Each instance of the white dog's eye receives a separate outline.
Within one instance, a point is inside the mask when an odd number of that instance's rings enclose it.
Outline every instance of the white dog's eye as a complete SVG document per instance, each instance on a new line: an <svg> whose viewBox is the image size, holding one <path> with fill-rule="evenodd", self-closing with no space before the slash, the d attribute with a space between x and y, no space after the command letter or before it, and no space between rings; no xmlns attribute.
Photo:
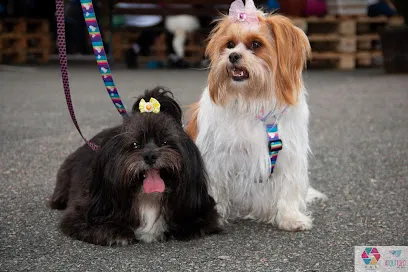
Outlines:
<svg viewBox="0 0 408 272"><path fill-rule="evenodd" d="M235 47L235 44L231 41L230 40L227 44L227 48L231 49Z"/></svg>
<svg viewBox="0 0 408 272"><path fill-rule="evenodd" d="M253 48L251 49L256 49L261 47L263 45L258 41L253 41L251 47Z"/></svg>

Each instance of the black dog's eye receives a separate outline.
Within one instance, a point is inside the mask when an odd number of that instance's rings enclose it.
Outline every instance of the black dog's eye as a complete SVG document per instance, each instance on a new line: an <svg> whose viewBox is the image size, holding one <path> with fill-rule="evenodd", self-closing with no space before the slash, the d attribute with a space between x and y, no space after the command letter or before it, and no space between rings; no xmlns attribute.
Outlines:
<svg viewBox="0 0 408 272"><path fill-rule="evenodd" d="M140 145L138 143L134 142L133 145L134 150L135 149L139 149L140 147Z"/></svg>
<svg viewBox="0 0 408 272"><path fill-rule="evenodd" d="M167 141L162 141L164 142L161 142L160 146L164 146L167 145Z"/></svg>
<svg viewBox="0 0 408 272"><path fill-rule="evenodd" d="M261 47L263 45L258 41L253 41L251 45L252 49L256 49Z"/></svg>
<svg viewBox="0 0 408 272"><path fill-rule="evenodd" d="M231 49L235 47L235 44L231 41L230 40L227 44L227 48Z"/></svg>

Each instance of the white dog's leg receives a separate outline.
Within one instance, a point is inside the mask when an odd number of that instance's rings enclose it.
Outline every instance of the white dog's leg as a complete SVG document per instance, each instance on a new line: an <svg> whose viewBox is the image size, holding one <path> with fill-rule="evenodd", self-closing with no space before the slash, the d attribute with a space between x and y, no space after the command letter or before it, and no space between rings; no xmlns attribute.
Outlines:
<svg viewBox="0 0 408 272"><path fill-rule="evenodd" d="M299 231L308 230L312 228L312 223L313 219L309 214L306 209L306 204L309 204L315 201L321 200L323 201L327 200L327 196L311 187L309 187L307 191L306 197L307 198L303 199L302 194L298 192L299 188L293 188L287 192L287 197L281 197L278 203L278 211L277 215L275 219L276 225L281 229L289 231Z"/></svg>
<svg viewBox="0 0 408 272"><path fill-rule="evenodd" d="M306 211L305 207L305 203L301 199L287 198L281 198L278 203L278 211L275 220L276 225L282 230L291 231L299 231L308 230L312 228L312 218Z"/></svg>
<svg viewBox="0 0 408 272"><path fill-rule="evenodd" d="M281 229L289 231L300 231L312 229L312 218L307 210L306 199L307 192L309 185L307 173L307 167L301 167L305 164L301 164L301 157L298 161L294 160L291 164L286 164L292 167L285 167L284 171L280 173L281 177L274 181L280 181L275 188L276 188L277 204L277 213L275 219L275 224ZM296 172L290 172L294 170Z"/></svg>
<svg viewBox="0 0 408 272"><path fill-rule="evenodd" d="M229 199L227 191L227 188L226 188L220 184L215 184L212 182L210 182L209 187L209 193L213 198L216 204L216 209L220 216L219 224L222 226L227 223L228 223L229 213L229 205L230 207Z"/></svg>

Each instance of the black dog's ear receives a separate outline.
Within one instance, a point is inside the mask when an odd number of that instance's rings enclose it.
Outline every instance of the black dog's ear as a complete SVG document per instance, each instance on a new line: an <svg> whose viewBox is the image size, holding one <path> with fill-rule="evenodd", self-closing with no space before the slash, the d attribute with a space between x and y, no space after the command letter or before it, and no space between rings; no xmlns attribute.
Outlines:
<svg viewBox="0 0 408 272"><path fill-rule="evenodd" d="M122 146L119 137L115 137L102 143L100 151L98 150L92 163L91 170L92 179L89 190L90 204L86 215L88 222L98 224L112 220L115 221L114 217L123 217L122 214L126 213L127 203L122 203L122 202L132 198L125 197L126 191L112 181L116 181L120 175L119 171L120 167L114 163L116 162L120 162L119 157L121 153Z"/></svg>
<svg viewBox="0 0 408 272"><path fill-rule="evenodd" d="M143 99L148 102L152 97L159 101L160 105L160 111L170 115L180 123L182 122L182 110L178 103L175 101L173 93L167 88L162 86L158 86L153 89L145 91L144 95L140 96L134 104L132 108L132 113L139 113L139 104L142 98Z"/></svg>
<svg viewBox="0 0 408 272"><path fill-rule="evenodd" d="M220 229L218 225L218 215L215 209L215 200L209 195L207 187L207 176L202 158L198 148L189 137L187 136L178 143L179 148L182 159L182 168L178 181L177 193L169 195L168 204L169 217L170 222L169 227L176 238L185 238L201 234L218 232Z"/></svg>

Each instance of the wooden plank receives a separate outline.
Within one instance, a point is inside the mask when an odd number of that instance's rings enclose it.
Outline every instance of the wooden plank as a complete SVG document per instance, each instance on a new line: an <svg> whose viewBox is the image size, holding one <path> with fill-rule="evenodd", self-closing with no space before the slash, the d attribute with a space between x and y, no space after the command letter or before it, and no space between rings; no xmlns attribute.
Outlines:
<svg viewBox="0 0 408 272"><path fill-rule="evenodd" d="M357 36L357 41L368 41L379 40L380 38L379 34L363 34L361 35L357 35L356 38Z"/></svg>
<svg viewBox="0 0 408 272"><path fill-rule="evenodd" d="M404 24L404 18L401 16L393 16L395 17L390 17L388 23L389 25L394 26L399 26Z"/></svg>
<svg viewBox="0 0 408 272"><path fill-rule="evenodd" d="M375 63L373 60L376 58L381 58L382 56L382 51L380 50L368 50L366 51L361 51L357 52L356 57L357 64L360 66L367 67L371 67L376 64Z"/></svg>
<svg viewBox="0 0 408 272"><path fill-rule="evenodd" d="M356 18L357 23L384 23L388 21L388 18L385 16L370 17L366 16L360 16Z"/></svg>
<svg viewBox="0 0 408 272"><path fill-rule="evenodd" d="M311 63L318 63L323 61L327 62L334 63L336 68L342 70L348 70L355 69L356 65L356 58L354 53L349 53L327 52L312 52L312 58Z"/></svg>
<svg viewBox="0 0 408 272"><path fill-rule="evenodd" d="M301 18L295 18L291 19L291 20L293 24L301 29L302 29L303 32L307 33L308 27L307 21L305 19Z"/></svg>
<svg viewBox="0 0 408 272"><path fill-rule="evenodd" d="M339 19L334 16L316 17L318 16L309 16L311 17L306 17L305 20L309 23L336 23L340 21Z"/></svg>
<svg viewBox="0 0 408 272"><path fill-rule="evenodd" d="M309 41L313 42L328 41L336 41L340 40L340 36L338 34L332 33L334 34L309 34L308 37Z"/></svg>
<svg viewBox="0 0 408 272"><path fill-rule="evenodd" d="M356 57L363 57L368 55L372 57L378 57L382 56L382 51L380 50L366 50L364 51L359 51L356 53Z"/></svg>
<svg viewBox="0 0 408 272"><path fill-rule="evenodd" d="M340 52L345 52L349 53L356 52L357 48L357 42L355 36L353 37L341 37L337 45L337 51Z"/></svg>
<svg viewBox="0 0 408 272"><path fill-rule="evenodd" d="M47 52L48 54L48 49L44 48L29 48L25 50L27 51L25 52L30 53L45 53Z"/></svg>
<svg viewBox="0 0 408 272"><path fill-rule="evenodd" d="M5 56L7 56L11 59L11 63L16 64L23 64L27 62L27 55L25 51L23 50L18 51L2 50L2 52L0 54L1 55L3 60L5 59Z"/></svg>
<svg viewBox="0 0 408 272"><path fill-rule="evenodd" d="M339 23L338 32L343 35L355 35L356 33L356 24L355 20L344 20Z"/></svg>
<svg viewBox="0 0 408 272"><path fill-rule="evenodd" d="M342 55L339 59L338 68L342 70L347 70L354 69L356 65L356 59L354 55Z"/></svg>

